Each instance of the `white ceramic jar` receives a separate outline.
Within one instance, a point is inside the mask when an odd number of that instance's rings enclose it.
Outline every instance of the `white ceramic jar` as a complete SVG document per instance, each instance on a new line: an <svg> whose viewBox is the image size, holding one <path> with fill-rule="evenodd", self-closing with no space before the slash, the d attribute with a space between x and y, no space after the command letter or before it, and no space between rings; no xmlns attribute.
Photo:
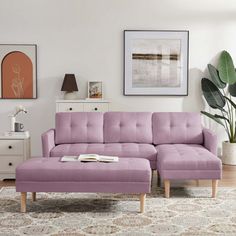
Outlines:
<svg viewBox="0 0 236 236"><path fill-rule="evenodd" d="M231 143L227 141L224 141L222 144L222 160L223 164L232 165L236 165L236 143Z"/></svg>

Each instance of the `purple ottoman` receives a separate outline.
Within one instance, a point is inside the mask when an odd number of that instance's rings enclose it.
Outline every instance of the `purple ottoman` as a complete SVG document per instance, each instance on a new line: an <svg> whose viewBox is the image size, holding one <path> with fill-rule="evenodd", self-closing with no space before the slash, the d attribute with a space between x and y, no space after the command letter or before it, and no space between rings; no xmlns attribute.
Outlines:
<svg viewBox="0 0 236 236"><path fill-rule="evenodd" d="M170 180L175 180L177 179L186 180L194 179L192 180L208 179L212 180L212 197L216 197L217 185L219 179L221 179L222 173L222 164L220 159L201 145L193 144L185 145L187 144L162 144L157 147L158 151L158 155L157 164L158 171L161 177L164 181L165 189L165 196L169 198L170 186Z"/></svg>
<svg viewBox="0 0 236 236"><path fill-rule="evenodd" d="M36 192L90 192L113 193L119 193L140 194L140 211L144 212L145 194L150 192L151 180L151 170L149 160L138 158L120 158L119 163L109 163L89 162L85 163L79 162L60 162L60 158L56 157L45 158L39 157L41 158L32 158L22 163L16 169L16 191L21 193L21 212L26 212L26 198L27 192L32 192L32 198L34 202L36 199Z"/></svg>

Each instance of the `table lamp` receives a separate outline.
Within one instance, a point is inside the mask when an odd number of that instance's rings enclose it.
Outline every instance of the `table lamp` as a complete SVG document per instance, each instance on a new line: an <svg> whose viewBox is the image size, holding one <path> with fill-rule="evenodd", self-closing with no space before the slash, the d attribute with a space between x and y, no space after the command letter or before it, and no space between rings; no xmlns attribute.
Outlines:
<svg viewBox="0 0 236 236"><path fill-rule="evenodd" d="M62 86L61 91L65 91L64 98L64 99L68 100L72 100L77 99L77 95L76 91L78 91L78 89L75 76L74 74L65 74L64 80Z"/></svg>

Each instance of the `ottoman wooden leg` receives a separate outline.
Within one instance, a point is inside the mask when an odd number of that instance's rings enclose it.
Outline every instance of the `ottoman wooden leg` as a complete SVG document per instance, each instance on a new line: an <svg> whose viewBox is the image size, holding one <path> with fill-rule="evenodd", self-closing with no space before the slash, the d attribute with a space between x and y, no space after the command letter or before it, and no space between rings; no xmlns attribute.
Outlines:
<svg viewBox="0 0 236 236"><path fill-rule="evenodd" d="M170 181L168 180L164 180L165 195L166 198L169 198L170 196Z"/></svg>
<svg viewBox="0 0 236 236"><path fill-rule="evenodd" d="M145 205L146 195L147 194L144 193L140 194L140 212L143 213L145 209Z"/></svg>
<svg viewBox="0 0 236 236"><path fill-rule="evenodd" d="M217 193L218 180L212 180L212 198L215 198Z"/></svg>
<svg viewBox="0 0 236 236"><path fill-rule="evenodd" d="M27 193L25 192L21 192L21 212L24 213L26 212L26 205Z"/></svg>
<svg viewBox="0 0 236 236"><path fill-rule="evenodd" d="M32 201L36 201L36 192L32 192Z"/></svg>

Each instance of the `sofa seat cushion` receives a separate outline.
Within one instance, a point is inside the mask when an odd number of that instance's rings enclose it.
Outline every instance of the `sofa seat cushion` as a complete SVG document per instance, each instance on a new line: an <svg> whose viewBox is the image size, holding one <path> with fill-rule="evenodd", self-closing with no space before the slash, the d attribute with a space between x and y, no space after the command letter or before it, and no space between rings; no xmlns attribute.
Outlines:
<svg viewBox="0 0 236 236"><path fill-rule="evenodd" d="M89 154L93 153L103 155L112 155L120 157L143 158L147 159L150 161L151 165L155 170L156 168L156 158L157 152L154 146L150 144L146 144L126 143L113 143L99 144L101 143L93 144L86 144L81 143L77 144L64 144L58 145L51 150L50 155L50 156L55 157L60 157L66 155L70 155Z"/></svg>
<svg viewBox="0 0 236 236"><path fill-rule="evenodd" d="M221 171L222 167L221 160L201 145L193 144L189 145L185 144L164 144L162 145L158 145L156 148L158 152L157 162L157 166L158 170L163 178L174 179L189 179L193 178L204 179L208 179L221 178Z"/></svg>
<svg viewBox="0 0 236 236"><path fill-rule="evenodd" d="M22 164L17 167L17 181L49 181L53 182L64 181L64 182L71 181L81 181L85 182L96 181L111 181L128 182L126 181L149 182L150 180L150 168L149 164L147 160L135 159L135 163L132 162L132 159L124 158L117 163L98 163L90 162L86 163L78 162L60 162L60 157L54 157L52 158L33 158Z"/></svg>

